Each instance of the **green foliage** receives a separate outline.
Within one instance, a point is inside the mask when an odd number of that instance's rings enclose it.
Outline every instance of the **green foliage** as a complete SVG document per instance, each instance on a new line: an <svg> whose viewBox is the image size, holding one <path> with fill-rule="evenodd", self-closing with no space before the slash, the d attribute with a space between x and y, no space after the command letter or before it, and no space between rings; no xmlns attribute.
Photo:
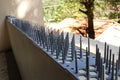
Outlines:
<svg viewBox="0 0 120 80"><path fill-rule="evenodd" d="M53 19L54 15L55 17L55 12L53 12L57 10L57 8L59 8L60 1L58 0L42 0L43 8L44 16L44 20L47 21L50 19Z"/></svg>
<svg viewBox="0 0 120 80"><path fill-rule="evenodd" d="M116 19L118 15L118 13L116 12L110 12L108 16L109 19Z"/></svg>
<svg viewBox="0 0 120 80"><path fill-rule="evenodd" d="M107 2L109 6L109 9L112 11L109 11L108 18L110 19L114 19L118 18L120 11L118 9L118 5L120 5L120 2L116 2L110 1L111 2Z"/></svg>
<svg viewBox="0 0 120 80"><path fill-rule="evenodd" d="M44 11L44 20L47 21L57 21L55 22L63 20L65 18L71 17L72 18L83 18L87 16L78 10L80 9L84 10L85 9L83 5L81 3L80 5L80 0L42 0ZM116 9L118 4L119 6L120 4L120 2L116 2L105 0L95 0L94 3L94 18L99 18L104 17L109 18L111 19L120 17L120 11L119 11ZM111 8L115 8L115 10L112 10L112 13L110 9Z"/></svg>
<svg viewBox="0 0 120 80"><path fill-rule="evenodd" d="M95 17L98 17L96 18L101 17L105 17L109 19L115 19L119 17L120 12L117 7L118 7L119 4L120 6L120 2L116 2L111 0L105 0L101 1L95 1L95 8L94 13Z"/></svg>
<svg viewBox="0 0 120 80"><path fill-rule="evenodd" d="M49 2L49 6L44 5L42 6L44 6L44 16L45 20L49 21L47 20L52 19L54 19L56 21L60 21L64 19L65 18L71 17L72 18L86 17L87 16L79 12L79 8L81 7L84 8L82 7L84 6L80 5L79 0L59 0L61 1L57 0L59 1L58 4L52 4L52 6ZM48 2L43 1L43 4L45 3L45 4Z"/></svg>
<svg viewBox="0 0 120 80"><path fill-rule="evenodd" d="M107 15L107 12L105 12L107 5L107 3L103 2L95 1L94 6L94 17L97 18L101 17L102 15L102 17Z"/></svg>

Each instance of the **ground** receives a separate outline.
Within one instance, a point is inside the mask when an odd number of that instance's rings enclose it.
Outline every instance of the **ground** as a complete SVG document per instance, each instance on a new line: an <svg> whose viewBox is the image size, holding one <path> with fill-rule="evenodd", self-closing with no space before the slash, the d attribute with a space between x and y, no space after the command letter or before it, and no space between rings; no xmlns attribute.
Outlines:
<svg viewBox="0 0 120 80"><path fill-rule="evenodd" d="M6 57L4 52L0 52L0 80L9 80L8 74L7 65Z"/></svg>
<svg viewBox="0 0 120 80"><path fill-rule="evenodd" d="M79 34L83 36L87 37L87 32L86 31L88 24L87 25L87 20L83 19L75 19L71 18L67 18L62 21L56 24L52 24L54 23L48 25L50 29L51 28L54 30L58 30L67 32L71 32L77 34ZM94 20L94 24L95 38L99 36L101 34L108 28L111 26L120 26L120 24L112 20Z"/></svg>

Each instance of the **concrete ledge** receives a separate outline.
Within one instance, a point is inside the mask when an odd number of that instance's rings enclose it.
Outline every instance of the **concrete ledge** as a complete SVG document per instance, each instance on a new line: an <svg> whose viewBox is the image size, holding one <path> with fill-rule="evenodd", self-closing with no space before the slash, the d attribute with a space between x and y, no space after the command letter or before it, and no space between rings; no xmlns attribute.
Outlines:
<svg viewBox="0 0 120 80"><path fill-rule="evenodd" d="M17 24L16 21L11 22L7 21L8 31L9 31L10 39L13 51L14 51L14 55L21 74L23 80L40 80L38 79L47 80L67 80L65 79L72 80L76 80L76 78L72 75L67 70L62 67L45 52L35 43L30 38L25 35L30 35L24 33L28 33L29 26L32 26L29 24L21 25L21 20L19 24L19 19ZM100 49L100 54L101 52L102 57L104 57L104 43L91 39L90 40L90 53L91 51L94 55L96 52L96 43ZM82 48L85 49L88 47L88 38L82 37ZM117 47L110 45L109 46L111 50L112 48L112 53L114 53L117 60L118 52L118 47ZM80 36L79 35L75 35L76 42L76 46L81 47L79 45L80 40ZM70 34L70 41L71 39L73 34ZM17 25L18 27L18 28L16 27ZM10 24L13 23L15 24ZM35 34L33 37L34 38ZM20 28L22 29L19 29Z"/></svg>
<svg viewBox="0 0 120 80"><path fill-rule="evenodd" d="M16 61L21 74L22 80L76 80L76 78L70 74L67 70L64 69L51 58L43 51L29 39L22 33L17 29L16 29L14 25L13 25L8 21L7 20L7 25L9 33L11 43L15 58Z"/></svg>

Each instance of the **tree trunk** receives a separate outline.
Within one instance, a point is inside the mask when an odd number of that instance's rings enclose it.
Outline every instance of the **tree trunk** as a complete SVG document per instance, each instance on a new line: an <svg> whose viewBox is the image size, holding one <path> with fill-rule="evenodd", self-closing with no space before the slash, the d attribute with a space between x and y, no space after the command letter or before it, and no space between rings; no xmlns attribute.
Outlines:
<svg viewBox="0 0 120 80"><path fill-rule="evenodd" d="M94 17L92 9L89 7L87 8L88 12L87 14L88 18L88 36L93 39L95 38L94 26L93 21L93 17Z"/></svg>
<svg viewBox="0 0 120 80"><path fill-rule="evenodd" d="M94 6L94 0L82 0L80 3L84 5L86 9L86 11L80 9L78 10L87 15L88 19L88 30L87 28L88 37L92 38L93 40L95 37L94 27L93 20L94 16L93 12Z"/></svg>

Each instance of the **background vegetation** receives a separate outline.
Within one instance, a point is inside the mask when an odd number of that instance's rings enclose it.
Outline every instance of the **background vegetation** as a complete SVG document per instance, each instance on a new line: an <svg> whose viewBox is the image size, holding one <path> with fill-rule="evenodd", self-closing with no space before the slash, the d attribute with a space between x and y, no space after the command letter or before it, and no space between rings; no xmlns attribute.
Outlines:
<svg viewBox="0 0 120 80"><path fill-rule="evenodd" d="M81 3L80 5L80 0L42 0L44 11L44 20L48 22L51 21L51 22L53 21L57 22L63 20L65 18L71 17L72 18L86 18L86 15L80 12L79 9L79 8L84 9L85 9L83 5ZM120 4L120 2L111 1L105 0L95 0L94 5L95 6L94 11L94 18L107 19L116 19L120 17L120 10L118 10L118 8Z"/></svg>

